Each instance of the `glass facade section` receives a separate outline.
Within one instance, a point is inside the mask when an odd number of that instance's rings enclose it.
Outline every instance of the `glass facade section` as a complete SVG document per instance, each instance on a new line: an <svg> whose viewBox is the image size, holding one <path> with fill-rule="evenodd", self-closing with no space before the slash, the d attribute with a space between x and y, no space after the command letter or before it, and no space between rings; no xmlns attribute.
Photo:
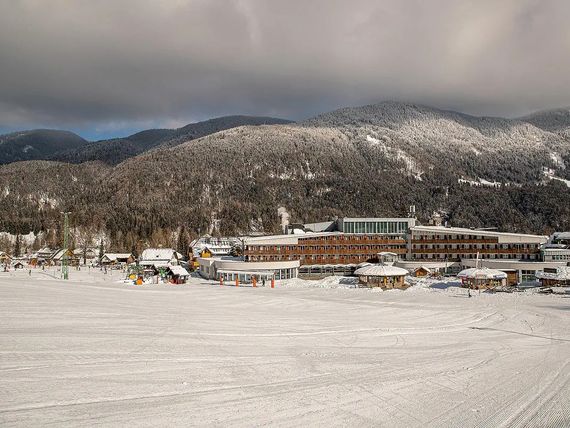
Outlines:
<svg viewBox="0 0 570 428"><path fill-rule="evenodd" d="M403 234L408 232L408 222L404 221L348 221L343 224L343 233L370 234Z"/></svg>
<svg viewBox="0 0 570 428"><path fill-rule="evenodd" d="M236 272L234 273L225 273L219 275L214 279L218 280L220 275L222 276L223 281L228 282L234 283L237 277L239 282L245 284L250 284L252 281L252 274L248 273L247 274L243 273ZM273 273L275 280L282 280L287 279L296 278L298 273L296 268L286 268L284 269L276 269ZM261 272L255 275L259 285L263 280L264 277L267 283L269 280L270 282L272 274L269 272Z"/></svg>

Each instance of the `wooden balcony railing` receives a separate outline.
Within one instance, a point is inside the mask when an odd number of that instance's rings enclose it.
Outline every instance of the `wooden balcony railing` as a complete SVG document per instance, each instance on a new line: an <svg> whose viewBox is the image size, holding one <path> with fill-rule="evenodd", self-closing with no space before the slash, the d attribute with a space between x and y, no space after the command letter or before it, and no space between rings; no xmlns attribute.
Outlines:
<svg viewBox="0 0 570 428"><path fill-rule="evenodd" d="M383 251L388 251L395 248L408 248L404 243L390 243L390 245L379 245L375 244L351 246L349 245L334 245L297 246L289 249L288 246L283 246L279 248L268 246L264 246L263 250L258 246L246 246L244 251L267 252L276 252L280 253L287 252L300 252L317 251L322 252L335 249L338 250L345 250L355 252L367 250L374 250L378 252Z"/></svg>
<svg viewBox="0 0 570 428"><path fill-rule="evenodd" d="M478 252L482 254L537 254L540 252L539 249L497 249L439 249L413 249L411 254L431 254L435 253L444 254L459 254L470 253L475 254Z"/></svg>
<svg viewBox="0 0 570 428"><path fill-rule="evenodd" d="M498 239L493 239L412 239L411 242L413 244L469 244L473 243L477 244L477 243L481 244L486 243L498 243Z"/></svg>
<svg viewBox="0 0 570 428"><path fill-rule="evenodd" d="M326 255L330 254L339 255L345 255L366 254L375 256L381 250L372 248L364 249L340 249L330 248L332 249L304 250L297 249L293 250L254 250L246 249L244 252L245 255L282 255L286 256L291 255ZM395 248L390 247L381 249L385 251L393 252L397 254L405 254L407 250L404 248Z"/></svg>
<svg viewBox="0 0 570 428"><path fill-rule="evenodd" d="M380 239L382 238L374 239L335 239L323 240L311 238L312 239L305 239L299 238L299 245L357 245L380 244L406 244L406 240L402 239Z"/></svg>

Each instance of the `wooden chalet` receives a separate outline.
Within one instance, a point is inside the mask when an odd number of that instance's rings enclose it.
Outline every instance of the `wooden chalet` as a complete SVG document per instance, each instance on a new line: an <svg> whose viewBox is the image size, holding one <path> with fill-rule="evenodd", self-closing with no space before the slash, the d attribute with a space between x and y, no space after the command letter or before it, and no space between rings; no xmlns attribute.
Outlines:
<svg viewBox="0 0 570 428"><path fill-rule="evenodd" d="M413 276L416 277L427 277L431 275L432 273L431 269L428 268L424 266L420 266L413 271Z"/></svg>
<svg viewBox="0 0 570 428"><path fill-rule="evenodd" d="M70 249L58 249L52 256L50 260L53 265L60 266L63 262L64 257L66 254L69 265L79 265L79 258L75 257L74 252Z"/></svg>
<svg viewBox="0 0 570 428"><path fill-rule="evenodd" d="M132 263L135 261L134 256L130 253L105 253L101 259L101 266L124 266Z"/></svg>
<svg viewBox="0 0 570 428"><path fill-rule="evenodd" d="M169 281L174 284L182 284L186 283L190 275L188 271L184 267L177 265L173 266L169 266L167 269L167 277Z"/></svg>

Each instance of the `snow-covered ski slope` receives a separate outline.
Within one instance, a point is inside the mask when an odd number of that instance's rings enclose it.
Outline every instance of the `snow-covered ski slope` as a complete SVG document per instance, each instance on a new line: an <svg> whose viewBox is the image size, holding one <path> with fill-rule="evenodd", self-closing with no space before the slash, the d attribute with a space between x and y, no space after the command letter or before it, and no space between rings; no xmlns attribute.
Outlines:
<svg viewBox="0 0 570 428"><path fill-rule="evenodd" d="M279 286L275 288L223 287L196 279L183 286L152 285L134 286L118 283L119 275L71 271L67 284L35 270L30 278L28 272L0 273L0 426L245 426L465 426L570 426L570 297L522 293L466 296L466 291L455 287L434 289L413 287L405 291L375 292L361 289Z"/></svg>

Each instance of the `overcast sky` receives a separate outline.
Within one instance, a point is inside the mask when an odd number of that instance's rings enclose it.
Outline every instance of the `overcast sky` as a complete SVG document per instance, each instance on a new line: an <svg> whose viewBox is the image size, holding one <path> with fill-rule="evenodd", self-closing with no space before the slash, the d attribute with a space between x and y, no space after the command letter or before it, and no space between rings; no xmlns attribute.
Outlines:
<svg viewBox="0 0 570 428"><path fill-rule="evenodd" d="M570 105L570 0L343 0L224 0L108 0L0 0L0 131L41 127L72 129L89 138L100 138L155 126L172 127L225 114L255 114L300 119L337 108L391 100L411 101L481 115L516 116L540 109Z"/></svg>

